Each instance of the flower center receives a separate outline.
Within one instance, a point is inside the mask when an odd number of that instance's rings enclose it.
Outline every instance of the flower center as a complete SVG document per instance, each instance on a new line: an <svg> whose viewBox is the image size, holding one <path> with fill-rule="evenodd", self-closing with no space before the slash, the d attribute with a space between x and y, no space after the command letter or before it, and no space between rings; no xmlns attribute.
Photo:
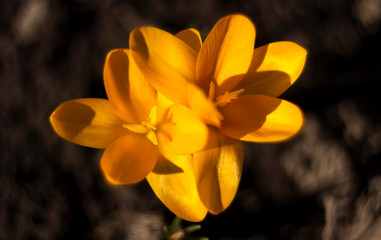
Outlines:
<svg viewBox="0 0 381 240"><path fill-rule="evenodd" d="M151 110L149 116L146 121L143 121L139 124L123 124L123 127L135 133L142 134L146 136L154 145L158 144L157 140L156 131L156 124L157 106L154 106Z"/></svg>
<svg viewBox="0 0 381 240"><path fill-rule="evenodd" d="M220 107L222 107L231 102L232 100L237 99L240 93L244 92L244 90L243 88L232 92L227 91L222 95L219 96L215 98L215 85L212 81L210 84L209 94L208 98L213 102L215 106Z"/></svg>

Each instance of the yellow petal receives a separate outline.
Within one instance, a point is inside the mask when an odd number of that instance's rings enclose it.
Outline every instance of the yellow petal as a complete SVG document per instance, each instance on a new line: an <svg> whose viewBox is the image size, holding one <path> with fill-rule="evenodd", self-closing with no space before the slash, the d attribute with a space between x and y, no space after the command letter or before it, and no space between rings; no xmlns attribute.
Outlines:
<svg viewBox="0 0 381 240"><path fill-rule="evenodd" d="M216 131L219 141L219 147L214 148L199 152L193 154L193 164L197 182L200 198L209 211L215 214L217 214L226 209L232 201L237 191L241 176L243 161L243 145L240 141L229 138Z"/></svg>
<svg viewBox="0 0 381 240"><path fill-rule="evenodd" d="M130 44L132 55L134 59L143 73L149 80L153 87L167 98L176 103L182 103L186 104L187 95L187 82L195 82L195 71L196 53L188 44L171 34L156 28L150 27L141 27L133 30L130 36Z"/></svg>
<svg viewBox="0 0 381 240"><path fill-rule="evenodd" d="M136 64L130 56L128 49L115 49L108 54L104 68L104 81L107 94L110 101L115 109L117 114L127 122L138 122L146 120L152 108L156 103L156 92L148 82L136 65Z"/></svg>
<svg viewBox="0 0 381 240"><path fill-rule="evenodd" d="M243 88L245 89L244 94L259 94L277 97L280 95L292 85L301 73L305 64L307 54L306 50L297 44L292 42L275 42L255 49L254 51L252 63L248 72L244 78L236 88L238 89Z"/></svg>
<svg viewBox="0 0 381 240"><path fill-rule="evenodd" d="M175 214L181 218L190 221L196 222L201 221L205 218L207 211L206 207L204 206L199 197L194 173L191 161L191 155L174 155L166 154L166 158L160 158L153 172L148 175L147 178L148 182L159 199Z"/></svg>
<svg viewBox="0 0 381 240"><path fill-rule="evenodd" d="M133 184L143 180L153 169L157 161L158 155L157 148L143 135L133 133L124 136L111 143L106 149L100 162L101 168L107 180L111 183L116 185Z"/></svg>
<svg viewBox="0 0 381 240"><path fill-rule="evenodd" d="M116 113L119 117L127 122L138 122L135 111L131 103L129 85L129 71L130 61L127 54L128 50L126 49L115 49L108 53L107 57L105 62L103 74L105 87L108 98L114 108Z"/></svg>
<svg viewBox="0 0 381 240"><path fill-rule="evenodd" d="M208 90L210 81L215 81L217 86L216 90L216 94L219 95L229 90L242 80L242 78L249 68L251 61L253 52L255 36L255 31L254 26L248 18L242 15L230 15L219 20L208 35L202 46L197 59L196 73L198 85L203 89Z"/></svg>
<svg viewBox="0 0 381 240"><path fill-rule="evenodd" d="M156 132L158 141L160 148L167 152L175 154L189 154L203 149L207 145L208 137L208 129L204 122L197 116L188 108L180 104L173 104L169 109L164 118L162 123L158 127Z"/></svg>
<svg viewBox="0 0 381 240"><path fill-rule="evenodd" d="M191 28L180 31L176 35L176 37L180 38L182 40L186 43L197 53L199 52L202 45L202 40L200 34L196 29Z"/></svg>
<svg viewBox="0 0 381 240"><path fill-rule="evenodd" d="M136 109L137 115L139 115L139 120L143 121L147 119L152 109L157 103L157 93L156 91L145 77L136 64L134 60L130 56L130 77L129 81L130 87L130 96L133 107Z"/></svg>
<svg viewBox="0 0 381 240"><path fill-rule="evenodd" d="M287 101L262 95L246 95L238 98L225 106L221 108L221 112L224 116L221 127L221 131L225 134L233 138L245 141L258 142L276 142L285 140L293 136L300 131L303 125L303 115L301 110L295 105Z"/></svg>
<svg viewBox="0 0 381 240"><path fill-rule="evenodd" d="M96 148L105 148L114 140L128 133L126 129L123 128L123 121L117 117L109 101L105 99L78 99L74 100L68 101L62 104L51 114L50 119L52 125L56 133L61 137L68 141L84 146Z"/></svg>

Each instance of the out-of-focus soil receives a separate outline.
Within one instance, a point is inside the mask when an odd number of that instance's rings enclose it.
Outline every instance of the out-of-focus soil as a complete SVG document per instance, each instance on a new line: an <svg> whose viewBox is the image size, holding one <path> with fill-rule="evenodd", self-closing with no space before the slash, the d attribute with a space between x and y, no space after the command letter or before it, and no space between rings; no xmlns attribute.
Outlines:
<svg viewBox="0 0 381 240"><path fill-rule="evenodd" d="M145 181L134 186L112 187L104 181L98 166L102 151L74 145L59 138L51 129L48 118L51 112L61 103L70 99L88 97L106 97L103 85L102 70L105 57L108 51L115 48L128 48L129 33L135 27L143 25L156 26L173 33L189 27L195 27L205 36L218 19L230 13L243 13L253 19L257 31L256 46L276 41L295 41L309 50L308 59L303 75L282 97L299 105L304 110L306 118L305 128L300 135L288 142L276 144L247 144L242 181L235 200L227 210L218 216L208 215L199 234L213 239L282 240L316 239L331 240L381 240L381 124L380 99L377 84L381 79L380 57L381 49L381 2L377 0L308 1L302 0L225 0L221 1L211 0L134 0L130 1L112 0L99 1L81 0L0 0L0 239L158 239L163 225L169 223L173 216L155 196Z"/></svg>

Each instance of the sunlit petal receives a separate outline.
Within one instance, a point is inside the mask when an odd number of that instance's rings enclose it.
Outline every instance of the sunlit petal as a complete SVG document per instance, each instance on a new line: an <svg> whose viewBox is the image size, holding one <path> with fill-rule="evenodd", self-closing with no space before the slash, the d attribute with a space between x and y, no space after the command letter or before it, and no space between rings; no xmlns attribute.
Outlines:
<svg viewBox="0 0 381 240"><path fill-rule="evenodd" d="M295 105L287 101L262 95L245 95L235 100L221 108L221 112L224 116L221 127L221 131L225 134L233 138L245 141L260 142L276 142L285 140L293 136L300 131L303 125L303 115L301 110Z"/></svg>
<svg viewBox="0 0 381 240"><path fill-rule="evenodd" d="M50 118L51 123L56 133L61 137L68 141L84 146L96 148L105 148L114 140L128 133L128 131L122 127L123 121L115 114L111 105L107 99L77 99L62 103L51 115Z"/></svg>
<svg viewBox="0 0 381 240"><path fill-rule="evenodd" d="M246 17L242 15L230 15L218 21L207 37L202 46L197 60L196 73L198 84L205 90L209 88L209 83L214 80L217 86L216 90L216 94L219 95L229 90L239 82L247 71L250 65L254 48L255 34L255 29L253 23Z"/></svg>
<svg viewBox="0 0 381 240"><path fill-rule="evenodd" d="M292 85L302 72L306 60L307 52L304 48L297 44L292 42L275 42L258 48L257 47L254 51L252 63L248 72L244 78L236 88L239 89L243 88L245 90L244 94L259 94L277 97L280 95Z"/></svg>
<svg viewBox="0 0 381 240"><path fill-rule="evenodd" d="M202 45L202 40L199 32L198 31L198 30L191 28L180 31L176 35L176 36L185 42L197 53L199 52Z"/></svg>
<svg viewBox="0 0 381 240"><path fill-rule="evenodd" d="M116 49L109 53L106 59L104 70L104 81L107 94L110 101L119 116L128 122L139 122L146 119L152 108L156 103L156 92L152 87L136 65L132 58L128 56L130 54L128 49Z"/></svg>
<svg viewBox="0 0 381 240"><path fill-rule="evenodd" d="M108 98L114 108L117 115L122 119L128 122L137 122L136 114L135 110L132 105L130 97L129 75L130 63L127 52L128 52L128 49L116 49L109 52L105 62L103 74L105 87Z"/></svg>
<svg viewBox="0 0 381 240"><path fill-rule="evenodd" d="M154 88L169 99L176 103L186 103L187 95L187 82L194 82L195 78L195 69L196 53L188 44L175 36L159 29L151 27L141 27L133 30L130 36L130 44L132 55L134 59L145 76L147 77Z"/></svg>
<svg viewBox="0 0 381 240"><path fill-rule="evenodd" d="M179 104L175 104L170 107L157 131L158 142L160 147L166 152L177 154L189 154L203 149L207 145L208 135L208 129L204 122L197 116L188 108L184 106Z"/></svg>
<svg viewBox="0 0 381 240"><path fill-rule="evenodd" d="M239 141L225 136L217 131L214 132L218 135L219 147L214 148L199 152L193 154L193 164L197 182L200 198L209 211L215 214L217 214L227 208L235 197L240 180L242 171L243 159L243 144Z"/></svg>
<svg viewBox="0 0 381 240"><path fill-rule="evenodd" d="M139 120L145 120L150 113L151 109L156 105L157 101L157 95L156 91L145 77L131 57L130 58L130 77L129 81L130 87L130 98L133 106L136 110L138 116L139 114Z"/></svg>
<svg viewBox="0 0 381 240"><path fill-rule="evenodd" d="M118 185L136 183L144 179L153 169L157 161L158 155L157 149L144 135L136 134L128 134L112 142L106 149L102 157L100 165L106 178L110 183Z"/></svg>
<svg viewBox="0 0 381 240"><path fill-rule="evenodd" d="M154 171L147 176L147 179L150 185L157 196L171 211L181 218L190 221L198 222L203 220L207 213L207 209L201 201L198 194L197 186L193 169L191 162L191 155L172 155L166 154L166 156L169 160L163 158L159 159Z"/></svg>

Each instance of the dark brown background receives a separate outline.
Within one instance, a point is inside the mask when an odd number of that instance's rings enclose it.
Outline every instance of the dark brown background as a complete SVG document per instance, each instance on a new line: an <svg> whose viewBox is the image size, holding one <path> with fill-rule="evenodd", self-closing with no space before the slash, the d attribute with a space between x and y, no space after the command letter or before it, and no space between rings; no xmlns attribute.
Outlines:
<svg viewBox="0 0 381 240"><path fill-rule="evenodd" d="M217 20L227 14L238 12L246 14L255 22L257 33L256 46L283 40L294 41L306 47L309 52L306 68L299 80L282 97L300 105L306 113L306 125L304 131L292 141L280 144L247 144L243 175L236 198L230 208L218 216L208 215L199 234L213 239L282 240L316 239L377 240L381 235L381 117L379 88L375 85L381 80L380 53L381 2L377 0L251 0L195 0L191 1L177 0L90 1L86 0L0 0L0 206L0 239L158 239L163 225L169 223L173 216L155 196L145 181L137 185L117 188L107 185L101 175L98 165L102 152L68 143L56 136L49 125L48 117L58 104L69 99L87 97L105 97L102 79L102 69L106 53L113 48L128 47L129 32L136 26L153 25L174 33L184 28L195 27L205 36Z"/></svg>

